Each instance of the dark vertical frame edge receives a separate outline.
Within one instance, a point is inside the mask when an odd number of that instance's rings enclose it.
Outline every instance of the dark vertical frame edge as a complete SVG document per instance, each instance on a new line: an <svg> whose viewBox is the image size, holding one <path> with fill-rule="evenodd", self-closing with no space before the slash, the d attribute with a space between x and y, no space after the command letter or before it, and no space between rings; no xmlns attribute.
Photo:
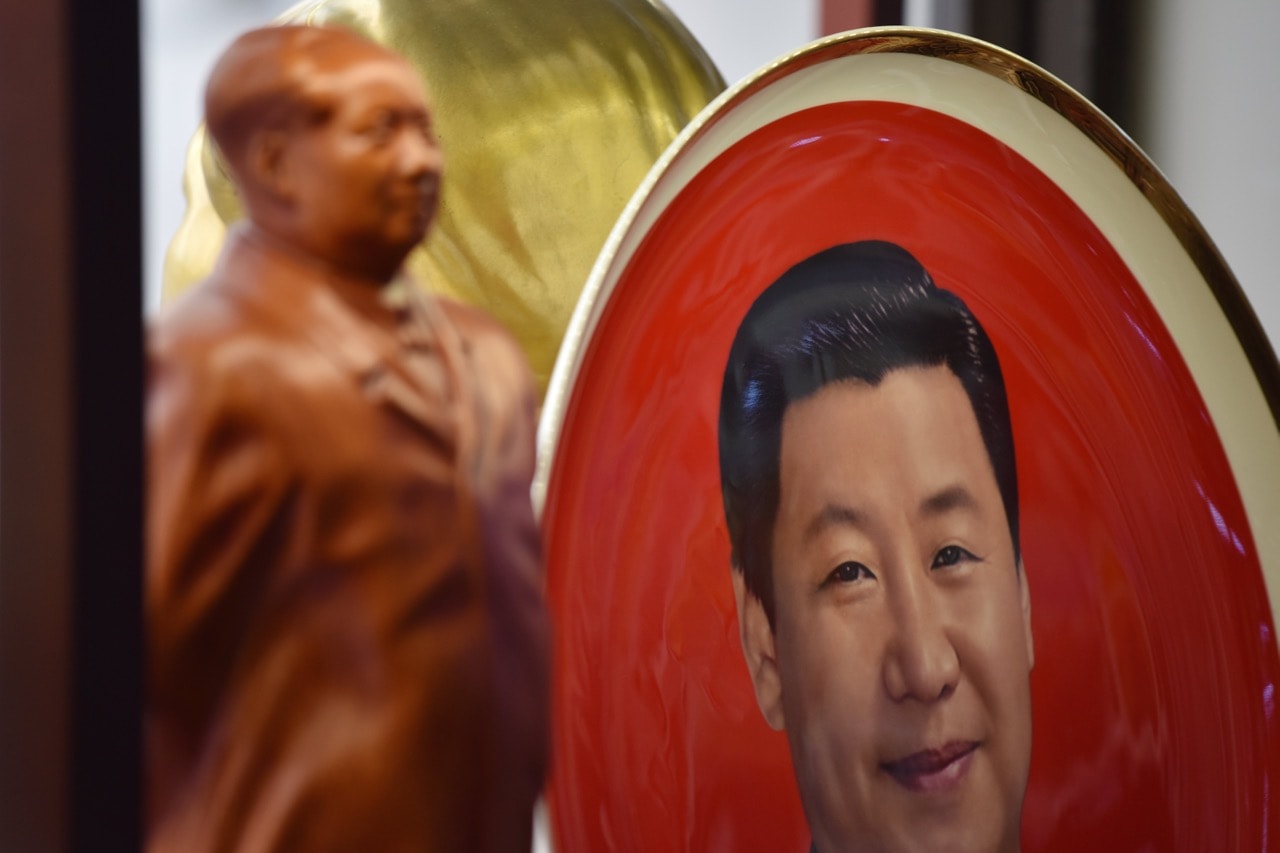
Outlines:
<svg viewBox="0 0 1280 853"><path fill-rule="evenodd" d="M0 414L0 758L0 850L138 851L142 845L142 489L142 308L139 12L136 3L106 4L84 0L22 0L0 4Z"/></svg>
<svg viewBox="0 0 1280 853"><path fill-rule="evenodd" d="M138 4L68 0L71 53L72 227L74 236L73 305L74 499L76 536L73 560L71 847L72 851L137 851L142 847L143 543L143 325L140 21Z"/></svg>

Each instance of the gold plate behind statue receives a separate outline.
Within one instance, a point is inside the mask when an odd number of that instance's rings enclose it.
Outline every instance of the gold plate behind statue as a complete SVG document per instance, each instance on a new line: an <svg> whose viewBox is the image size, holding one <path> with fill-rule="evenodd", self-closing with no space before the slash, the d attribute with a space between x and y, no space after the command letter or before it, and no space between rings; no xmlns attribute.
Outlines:
<svg viewBox="0 0 1280 853"><path fill-rule="evenodd" d="M437 129L447 159L441 213L430 238L408 259L411 272L430 289L488 309L518 337L544 389L566 326L594 261L620 212L655 160L691 118L725 86L709 58L675 17L657 0L490 0L486 2L407 0L307 0L283 14L279 22L334 23L350 26L404 54L421 70L435 100ZM239 201L200 129L189 147L184 184L189 206L165 258L164 297L170 299L210 272L228 225L241 216Z"/></svg>

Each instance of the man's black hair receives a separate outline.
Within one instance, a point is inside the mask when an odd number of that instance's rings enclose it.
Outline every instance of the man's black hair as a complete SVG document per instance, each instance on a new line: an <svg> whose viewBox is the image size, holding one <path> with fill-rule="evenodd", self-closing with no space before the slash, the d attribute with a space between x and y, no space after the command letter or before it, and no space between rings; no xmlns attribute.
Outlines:
<svg viewBox="0 0 1280 853"><path fill-rule="evenodd" d="M1017 562L1020 556L1017 481L1010 416L998 359L989 338L961 298L936 286L912 254L889 242L866 241L835 246L796 264L762 292L745 315L730 350L721 397L719 431L721 485L734 569L743 573L748 591L759 599L773 625L772 542L779 501L779 475L782 421L788 405L810 396L829 383L854 380L876 386L890 372L901 368L945 366L958 377L973 408L1003 501Z"/></svg>

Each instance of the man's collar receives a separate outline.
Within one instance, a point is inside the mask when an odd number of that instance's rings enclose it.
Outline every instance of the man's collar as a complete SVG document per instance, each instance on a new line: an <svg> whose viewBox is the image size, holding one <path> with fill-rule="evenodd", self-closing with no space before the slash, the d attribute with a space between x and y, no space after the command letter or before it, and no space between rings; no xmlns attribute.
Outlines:
<svg viewBox="0 0 1280 853"><path fill-rule="evenodd" d="M345 370L362 377L375 373L388 358L397 323L394 311L382 302L380 287L337 275L332 269L246 223L233 228L213 276L221 290L261 314L307 338ZM385 346L381 340L375 329L387 333Z"/></svg>

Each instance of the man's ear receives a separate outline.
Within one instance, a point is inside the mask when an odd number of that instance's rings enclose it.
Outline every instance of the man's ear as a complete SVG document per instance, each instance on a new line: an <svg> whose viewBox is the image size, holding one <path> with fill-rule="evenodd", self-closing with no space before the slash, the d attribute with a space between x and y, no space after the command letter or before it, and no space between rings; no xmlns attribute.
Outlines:
<svg viewBox="0 0 1280 853"><path fill-rule="evenodd" d="M249 143L246 155L246 169L251 185L259 188L276 201L287 203L293 200L295 192L293 170L287 156L288 142L286 134L278 130L266 130L256 133Z"/></svg>
<svg viewBox="0 0 1280 853"><path fill-rule="evenodd" d="M1034 641L1032 632L1031 613L1031 604L1029 590L1029 584L1024 566L1020 559L1017 568L1020 591L1020 600L1023 618L1023 622L1026 651L1030 668L1034 668Z"/></svg>
<svg viewBox="0 0 1280 853"><path fill-rule="evenodd" d="M783 730L785 726L781 699L782 691L776 657L774 633L760 600L746 588L745 579L741 571L735 568L731 573L740 628L740 635L744 657L753 683L758 705L767 723L775 730Z"/></svg>

